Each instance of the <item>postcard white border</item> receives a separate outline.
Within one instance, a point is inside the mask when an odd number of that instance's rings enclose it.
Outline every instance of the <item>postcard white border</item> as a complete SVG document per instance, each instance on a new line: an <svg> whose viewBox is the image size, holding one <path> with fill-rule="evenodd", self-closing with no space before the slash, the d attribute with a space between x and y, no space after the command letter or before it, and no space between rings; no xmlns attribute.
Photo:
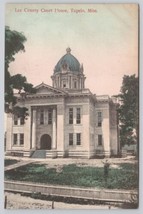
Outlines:
<svg viewBox="0 0 143 214"><path fill-rule="evenodd" d="M73 213L77 214L91 213L89 214L95 213L99 213L101 214L110 212L111 213L119 213L126 214L137 213L135 214L143 213L143 183L142 185L143 179L143 144L142 140L143 138L143 130L142 132L143 126L143 86L142 88L143 80L143 65L142 61L143 55L143 21L143 0L134 1L132 0L122 0L116 1L104 0L93 0L89 1L85 0L74 0L70 1L66 0L57 1L53 0L52 1L46 0L42 1L38 0L0 0L0 42L1 46L0 51L0 77L1 81L0 88L0 139L0 178L0 213L21 214L29 214L27 213L34 214L48 213L53 214L51 213L62 214ZM93 3L138 3L140 8L139 10L140 14L140 21L139 26L140 24L139 41L139 53L140 57L139 64L140 89L140 148L140 183L139 205L139 209L132 210L120 210L122 209L116 210L4 210L4 205L3 201L4 197L3 191L4 189L3 183L4 173L4 166L3 162L4 156L3 148L4 124L4 114L3 116L4 108L4 73L4 42L5 10L5 4L8 3L60 3L67 4L73 3L77 4L78 3L88 3L86 4Z"/></svg>

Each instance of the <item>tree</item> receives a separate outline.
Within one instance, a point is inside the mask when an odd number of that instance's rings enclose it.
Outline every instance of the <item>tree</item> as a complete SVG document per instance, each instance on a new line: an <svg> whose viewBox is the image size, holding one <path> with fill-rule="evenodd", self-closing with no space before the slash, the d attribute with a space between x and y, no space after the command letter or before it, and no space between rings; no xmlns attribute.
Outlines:
<svg viewBox="0 0 143 214"><path fill-rule="evenodd" d="M136 75L127 76L129 75L124 75L122 85L120 92L122 92L118 95L120 102L120 104L118 110L119 117L120 133L120 138L121 144L122 146L126 144L131 145L129 144L136 143L138 139L139 119L139 115L138 111L139 103L138 98L139 100L139 84L138 77L134 76Z"/></svg>
<svg viewBox="0 0 143 214"><path fill-rule="evenodd" d="M23 94L21 92L23 89L25 93L35 93L36 91L32 84L28 83L26 77L21 75L22 74L18 74L11 76L11 75L9 71L9 64L13 61L15 60L15 54L16 54L21 51L25 51L24 43L26 42L26 37L21 33L14 30L15 31L10 30L10 29L7 25L5 28L5 110L7 113L10 112L17 115L19 117L24 117L24 119L27 115L27 109L25 108L20 107L16 106L17 101L17 97L14 94L14 89L17 89L19 94Z"/></svg>

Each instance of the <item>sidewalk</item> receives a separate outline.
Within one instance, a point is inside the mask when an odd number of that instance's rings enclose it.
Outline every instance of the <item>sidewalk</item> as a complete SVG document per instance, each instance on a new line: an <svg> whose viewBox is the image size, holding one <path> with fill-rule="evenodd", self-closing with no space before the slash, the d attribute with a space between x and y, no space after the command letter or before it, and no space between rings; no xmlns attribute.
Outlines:
<svg viewBox="0 0 143 214"><path fill-rule="evenodd" d="M14 169L19 167L22 166L26 165L35 161L31 160L26 160L28 161L24 160L20 162L19 162L15 164L14 164L4 167L4 171L6 171Z"/></svg>
<svg viewBox="0 0 143 214"><path fill-rule="evenodd" d="M20 162L11 166L16 166L18 163L18 168L20 166L19 164L23 163L24 161L24 165L29 163L33 163L44 164L48 166L46 167L55 167L72 164L76 164L78 166L87 167L85 166L98 167L103 167L103 162L107 159L89 159L71 158L59 158L53 159L47 158L41 159L43 158L37 158L19 157L5 156L5 159L15 159L19 161L21 161ZM137 163L137 161L134 156L129 156L125 158L108 158L108 162L110 163L110 167L113 168L118 168L120 163ZM9 167L5 167L6 169Z"/></svg>

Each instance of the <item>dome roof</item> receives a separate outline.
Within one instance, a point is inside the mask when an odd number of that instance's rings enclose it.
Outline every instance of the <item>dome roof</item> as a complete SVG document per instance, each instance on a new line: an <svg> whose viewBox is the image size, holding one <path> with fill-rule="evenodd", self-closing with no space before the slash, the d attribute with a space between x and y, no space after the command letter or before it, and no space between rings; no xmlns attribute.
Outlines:
<svg viewBox="0 0 143 214"><path fill-rule="evenodd" d="M54 72L54 73L59 72L63 69L66 70L68 70L74 72L80 72L80 64L78 60L71 54L71 49L69 48L66 49L67 53L68 54L66 54L60 59L55 67Z"/></svg>

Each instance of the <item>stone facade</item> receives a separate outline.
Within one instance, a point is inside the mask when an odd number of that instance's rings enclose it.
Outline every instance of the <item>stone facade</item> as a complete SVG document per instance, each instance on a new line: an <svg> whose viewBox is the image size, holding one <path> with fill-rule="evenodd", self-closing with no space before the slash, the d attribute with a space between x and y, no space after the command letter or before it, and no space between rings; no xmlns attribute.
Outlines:
<svg viewBox="0 0 143 214"><path fill-rule="evenodd" d="M53 87L47 85L42 83L36 87L36 94L29 94L24 97L17 97L19 106L27 107L29 116L27 118L24 122L19 118L15 118L13 114L8 114L7 119L7 133L6 154L21 155L29 157L33 156L35 152L43 150L46 151L45 157L49 158L62 157L92 158L97 156L104 157L116 156L119 152L119 148L117 122L116 105L109 96L97 96L91 93L90 90L85 88L85 77L83 73L83 67L74 56L71 55L71 51L68 47L67 54L60 59L56 66L52 77Z"/></svg>

